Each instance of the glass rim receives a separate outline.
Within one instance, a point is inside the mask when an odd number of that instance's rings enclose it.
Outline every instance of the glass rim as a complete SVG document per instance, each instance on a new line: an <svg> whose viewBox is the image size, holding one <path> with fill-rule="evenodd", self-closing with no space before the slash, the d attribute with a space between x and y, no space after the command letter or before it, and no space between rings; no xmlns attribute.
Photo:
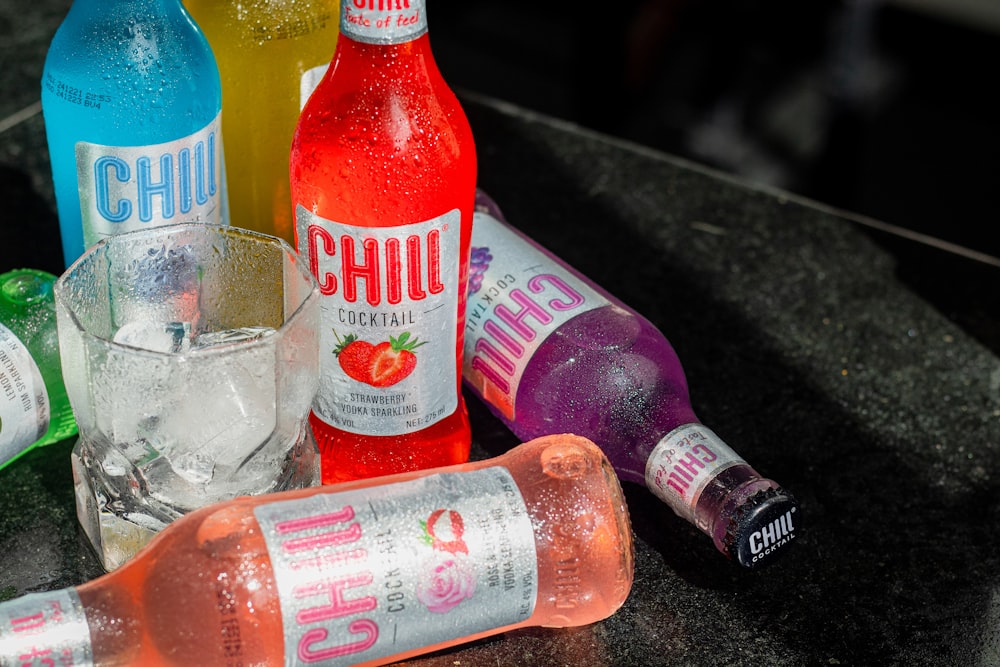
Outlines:
<svg viewBox="0 0 1000 667"><path fill-rule="evenodd" d="M230 353L234 350L267 345L290 329L303 317L303 313L309 305L320 300L319 285L299 254L287 241L279 237L252 230L230 225L187 221L124 232L101 239L92 245L57 278L53 285L57 313L62 312L66 314L81 337L95 342L112 350L120 350L134 355L173 359L202 358ZM181 352L165 352L129 345L95 333L81 323L76 310L63 295L71 293L68 283L81 264L110 245L132 238L203 230L204 228L221 236L250 238L278 247L294 268L294 272L306 280L309 291L283 319L281 324L273 333L247 340L240 340L215 344L202 348L191 349Z"/></svg>

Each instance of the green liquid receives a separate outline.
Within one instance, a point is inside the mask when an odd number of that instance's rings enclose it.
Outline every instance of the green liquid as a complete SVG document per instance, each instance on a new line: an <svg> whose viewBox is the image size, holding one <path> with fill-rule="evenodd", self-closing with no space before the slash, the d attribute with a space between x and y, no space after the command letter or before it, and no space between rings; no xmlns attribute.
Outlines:
<svg viewBox="0 0 1000 667"><path fill-rule="evenodd" d="M56 443L76 434L77 427L64 384L59 354L53 285L57 277L45 272L31 269L18 269L0 275L0 322L10 330L27 349L38 368L46 387L51 414L48 428L41 438L23 448L21 452L8 460L0 462L0 469L22 454L38 446Z"/></svg>

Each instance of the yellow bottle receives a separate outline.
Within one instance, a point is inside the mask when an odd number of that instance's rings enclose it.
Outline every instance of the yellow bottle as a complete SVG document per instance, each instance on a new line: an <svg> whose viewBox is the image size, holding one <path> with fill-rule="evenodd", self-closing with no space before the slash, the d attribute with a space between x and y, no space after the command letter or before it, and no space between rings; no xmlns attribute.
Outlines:
<svg viewBox="0 0 1000 667"><path fill-rule="evenodd" d="M206 36L216 57L222 82L222 127L225 150L231 224L281 237L294 244L292 208L289 191L289 156L292 137L301 108L326 69L334 53L339 25L339 0L184 0L184 4Z"/></svg>

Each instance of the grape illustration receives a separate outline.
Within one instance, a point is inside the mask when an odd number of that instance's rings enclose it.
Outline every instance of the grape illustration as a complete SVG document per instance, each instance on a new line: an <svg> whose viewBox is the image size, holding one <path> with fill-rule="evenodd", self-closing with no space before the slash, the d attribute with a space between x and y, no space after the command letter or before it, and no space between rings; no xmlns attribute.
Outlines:
<svg viewBox="0 0 1000 667"><path fill-rule="evenodd" d="M472 247L471 254L469 272L469 278L468 295L474 294L481 288L483 277L488 268L493 257L490 253L488 247Z"/></svg>

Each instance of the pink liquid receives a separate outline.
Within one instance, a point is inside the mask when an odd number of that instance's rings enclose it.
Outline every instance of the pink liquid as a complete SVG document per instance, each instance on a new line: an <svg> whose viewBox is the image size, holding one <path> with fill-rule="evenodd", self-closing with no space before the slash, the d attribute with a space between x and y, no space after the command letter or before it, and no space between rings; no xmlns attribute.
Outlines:
<svg viewBox="0 0 1000 667"><path fill-rule="evenodd" d="M283 625L293 621L282 616L271 558L253 509L258 505L370 487L373 497L381 488L437 472L471 471L501 465L510 472L524 501L533 533L537 566L537 592L534 611L525 621L374 659L361 653L349 657L356 664L382 664L521 627L535 626L562 627L586 624L606 618L621 606L630 591L633 573L633 549L626 505L613 470L597 447L580 437L562 435L526 443L494 459L343 484L239 499L194 511L171 524L131 561L113 572L76 588L85 610L95 664L161 666L287 664ZM459 628L464 614L475 614L475 597L451 611ZM416 567L403 552L390 566L406 570ZM60 641L59 635L38 637L37 646ZM335 646L353 641L351 635L330 637ZM3 631L0 627L0 663L7 655ZM344 594L350 601L360 596L359 588ZM345 569L322 572L328 576L344 576ZM332 630L344 625L344 618L329 622ZM391 516L379 526L391 526Z"/></svg>

